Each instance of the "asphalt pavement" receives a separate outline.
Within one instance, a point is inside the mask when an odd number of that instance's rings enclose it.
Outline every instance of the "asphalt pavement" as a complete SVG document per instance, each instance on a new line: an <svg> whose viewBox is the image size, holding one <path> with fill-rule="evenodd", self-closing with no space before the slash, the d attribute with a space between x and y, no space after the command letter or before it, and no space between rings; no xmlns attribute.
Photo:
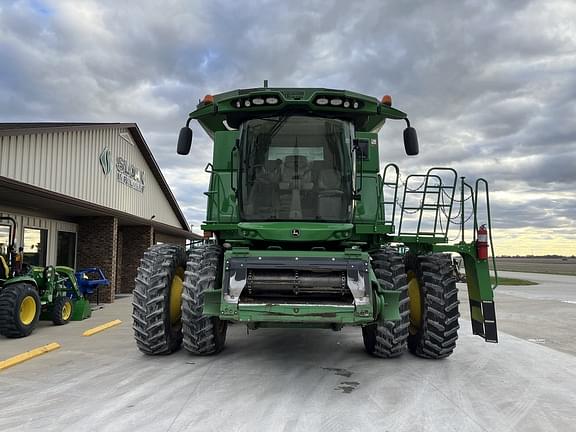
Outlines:
<svg viewBox="0 0 576 432"><path fill-rule="evenodd" d="M517 331L517 314L523 314L525 323L537 320L542 331L531 336L563 332L565 318L574 319L576 305L560 302L565 297L561 286L553 299L538 299L549 287L543 284L530 288L530 299L522 287L497 288L496 301L500 330L500 344L489 344L471 334L464 292L460 336L455 353L447 359L438 361L419 359L409 354L390 360L375 359L364 352L360 330L352 327L336 333L328 330L262 329L248 333L243 325L230 326L226 350L216 357L195 357L181 351L169 356L149 357L138 352L132 338L129 297L96 312L92 319L57 328L45 323L31 337L17 340L0 339L0 360L45 343L60 342L60 349L0 372L0 431L7 431L330 431L574 431L576 420L576 355L507 333ZM121 325L90 337L81 337L83 330L116 318L123 320ZM565 307L560 318L545 316L560 307ZM575 278L566 282L574 288Z"/></svg>

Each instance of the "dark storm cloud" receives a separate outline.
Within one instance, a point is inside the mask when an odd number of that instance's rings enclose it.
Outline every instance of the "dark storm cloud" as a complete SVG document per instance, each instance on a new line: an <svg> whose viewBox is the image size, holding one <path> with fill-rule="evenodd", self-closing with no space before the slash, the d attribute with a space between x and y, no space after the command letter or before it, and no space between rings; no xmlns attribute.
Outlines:
<svg viewBox="0 0 576 432"><path fill-rule="evenodd" d="M196 124L192 157L177 157L174 150L177 133L191 110L204 94L260 85L264 78L278 86L317 86L345 88L377 96L392 94L394 105L408 112L420 135L421 157L406 158L401 147L402 122L389 122L380 134L382 158L400 164L403 172L424 171L429 165L453 165L466 177L487 177L494 191L521 194L563 193L571 198L545 207L549 215L546 226L564 223L562 217L575 219L573 202L576 180L576 27L573 22L576 6L570 1L411 1L326 2L317 0L286 2L264 0L247 2L217 1L141 1L5 0L0 6L0 114L2 121L137 121L189 218L198 226L206 200L199 192L207 188L202 170L211 155L211 142ZM501 224L524 227L540 217L528 207L495 202Z"/></svg>
<svg viewBox="0 0 576 432"><path fill-rule="evenodd" d="M499 229L506 228L531 227L537 230L552 230L557 229L564 230L568 229L573 231L576 227L576 223L573 216L576 214L576 198L552 199L554 200L538 198L540 199L529 199L520 204L516 201L508 202L503 200L495 202L492 210L494 215L493 220L494 226ZM522 205L522 212L518 211L518 205Z"/></svg>

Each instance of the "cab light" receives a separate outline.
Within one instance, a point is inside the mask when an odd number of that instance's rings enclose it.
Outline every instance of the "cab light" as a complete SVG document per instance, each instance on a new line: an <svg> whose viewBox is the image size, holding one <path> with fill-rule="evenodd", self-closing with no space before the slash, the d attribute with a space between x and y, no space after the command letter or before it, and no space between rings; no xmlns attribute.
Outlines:
<svg viewBox="0 0 576 432"><path fill-rule="evenodd" d="M348 108L350 107L350 103L347 99L343 104L344 108Z"/></svg>
<svg viewBox="0 0 576 432"><path fill-rule="evenodd" d="M251 105L251 104L250 100L246 99L244 102L245 107L250 107Z"/></svg>
<svg viewBox="0 0 576 432"><path fill-rule="evenodd" d="M266 99L266 103L272 105L278 104L279 100L277 97L269 97L267 98Z"/></svg>
<svg viewBox="0 0 576 432"><path fill-rule="evenodd" d="M255 105L263 105L265 102L263 98L254 98L253 100L252 98L252 103Z"/></svg>
<svg viewBox="0 0 576 432"><path fill-rule="evenodd" d="M335 98L331 100L330 103L333 106L338 106L342 105L343 101L341 100L343 99Z"/></svg>
<svg viewBox="0 0 576 432"><path fill-rule="evenodd" d="M329 102L327 98L319 98L316 100L316 104L321 105L327 105Z"/></svg>

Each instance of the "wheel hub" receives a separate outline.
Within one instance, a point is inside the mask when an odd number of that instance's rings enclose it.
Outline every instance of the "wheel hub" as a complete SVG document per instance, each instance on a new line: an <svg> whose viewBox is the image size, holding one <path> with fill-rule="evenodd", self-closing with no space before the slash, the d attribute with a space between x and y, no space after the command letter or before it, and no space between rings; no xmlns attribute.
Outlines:
<svg viewBox="0 0 576 432"><path fill-rule="evenodd" d="M36 302L32 296L26 296L22 301L20 307L19 313L20 321L25 325L30 325L33 321L36 315Z"/></svg>
<svg viewBox="0 0 576 432"><path fill-rule="evenodd" d="M422 312L422 306L420 285L417 277L415 273L411 271L407 272L408 284L408 291L410 302L410 321L409 332L413 335L417 333L421 326Z"/></svg>
<svg viewBox="0 0 576 432"><path fill-rule="evenodd" d="M66 321L70 319L72 311L72 308L71 303L67 302L63 305L62 310L62 319Z"/></svg>
<svg viewBox="0 0 576 432"><path fill-rule="evenodd" d="M183 289L184 269L180 267L178 267L175 275L172 281L170 289L170 321L172 325L177 324L181 319L181 315L182 293Z"/></svg>

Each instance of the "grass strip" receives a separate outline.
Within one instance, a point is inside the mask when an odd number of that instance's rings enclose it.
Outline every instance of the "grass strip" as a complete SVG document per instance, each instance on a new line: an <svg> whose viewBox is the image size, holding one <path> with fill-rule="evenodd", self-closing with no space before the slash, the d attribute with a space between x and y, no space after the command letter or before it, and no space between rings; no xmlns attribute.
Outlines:
<svg viewBox="0 0 576 432"><path fill-rule="evenodd" d="M498 285L501 286L525 286L538 285L538 283L533 281L515 278L499 277L498 280ZM491 276L491 281L493 285L495 281L495 280L493 276Z"/></svg>

